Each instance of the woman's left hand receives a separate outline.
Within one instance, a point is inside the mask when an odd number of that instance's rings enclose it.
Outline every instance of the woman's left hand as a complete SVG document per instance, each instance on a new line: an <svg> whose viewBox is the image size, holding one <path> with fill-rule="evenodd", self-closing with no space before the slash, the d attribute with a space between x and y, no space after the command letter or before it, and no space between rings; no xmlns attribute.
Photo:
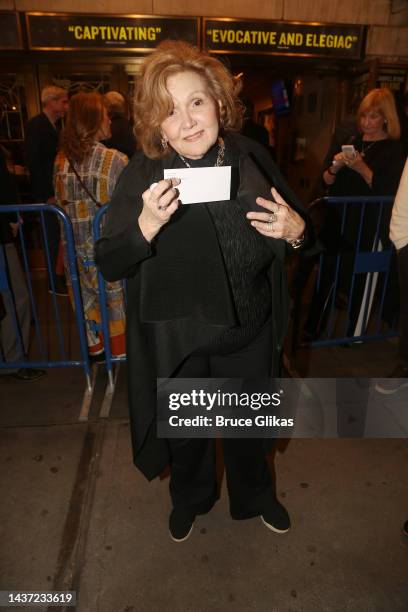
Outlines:
<svg viewBox="0 0 408 612"><path fill-rule="evenodd" d="M345 164L348 167L361 174L363 174L364 171L367 167L362 156L361 155L358 151L356 151L354 156L352 157L344 156Z"/></svg>
<svg viewBox="0 0 408 612"><path fill-rule="evenodd" d="M373 173L369 166L368 166L359 152L356 152L355 157L351 160L346 162L347 166L356 172L361 175L361 176L366 182L371 189L373 178Z"/></svg>
<svg viewBox="0 0 408 612"><path fill-rule="evenodd" d="M290 242L297 240L305 233L305 222L303 218L285 202L274 187L271 191L274 201L271 201L261 197L256 198L256 203L266 209L266 212L249 212L246 216L251 221L251 225L261 234L270 238L280 238Z"/></svg>

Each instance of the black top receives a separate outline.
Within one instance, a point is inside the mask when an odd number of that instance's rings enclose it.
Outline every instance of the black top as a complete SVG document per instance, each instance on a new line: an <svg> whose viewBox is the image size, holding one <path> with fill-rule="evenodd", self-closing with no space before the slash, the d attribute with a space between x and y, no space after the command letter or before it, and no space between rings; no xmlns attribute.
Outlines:
<svg viewBox="0 0 408 612"><path fill-rule="evenodd" d="M122 115L118 114L111 114L111 137L108 139L101 142L107 147L115 149L125 154L130 159L136 150L136 140L132 128L128 119Z"/></svg>
<svg viewBox="0 0 408 612"><path fill-rule="evenodd" d="M50 197L54 196L53 175L54 162L57 151L60 125L58 124L54 127L45 113L40 113L29 121L26 128L26 145L27 165L30 173L31 189L31 195L34 201L42 203L46 202Z"/></svg>
<svg viewBox="0 0 408 612"><path fill-rule="evenodd" d="M330 166L334 156L341 150L341 146L345 144L352 144L359 134L355 116L348 116L338 124L333 135L331 142L323 163L323 167L326 169Z"/></svg>
<svg viewBox="0 0 408 612"><path fill-rule="evenodd" d="M388 139L371 142L362 140L362 136L359 136L353 140L353 145L363 156L365 162L373 172L372 188L371 189L360 174L350 168L345 166L340 169L333 184L329 188L329 192L331 196L354 196L395 195L397 190L404 165L404 155L400 141ZM341 152L341 146L333 153Z"/></svg>
<svg viewBox="0 0 408 612"><path fill-rule="evenodd" d="M271 298L267 272L273 259L273 253L262 236L251 227L239 202L234 198L224 202L206 203L207 207L215 226L231 290L237 317L237 326L231 330L223 331L213 344L220 352L222 344L228 352L248 342L262 327L269 315ZM225 139L225 148L224 165L232 167L232 177L236 176L239 170L239 150L228 135ZM219 148L217 143L203 158L196 160L186 159L191 167L210 167L215 165ZM185 168L185 164L179 156L175 155L172 160L171 168Z"/></svg>

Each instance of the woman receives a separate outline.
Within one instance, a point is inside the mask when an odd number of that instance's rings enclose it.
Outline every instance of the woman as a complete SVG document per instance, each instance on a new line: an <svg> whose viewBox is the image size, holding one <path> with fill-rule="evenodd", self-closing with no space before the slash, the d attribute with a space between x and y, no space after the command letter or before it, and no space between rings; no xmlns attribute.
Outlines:
<svg viewBox="0 0 408 612"><path fill-rule="evenodd" d="M94 249L92 224L98 207L109 201L117 181L128 161L126 156L115 150L108 149L98 141L110 137L110 122L101 94L94 93L78 93L71 98L65 126L61 139L61 146L55 161L54 179L57 204L62 207L71 219L77 255L82 298L87 327L88 348L90 356L100 355L105 351L99 325L101 321L98 292L97 271L94 262ZM113 356L123 356L125 352L125 316L122 283L109 283L107 287L107 298L109 310L109 326L111 349ZM65 270L70 297L74 305L67 261L64 255ZM64 252L67 244L64 238Z"/></svg>
<svg viewBox="0 0 408 612"><path fill-rule="evenodd" d="M404 160L400 140L400 125L392 92L388 88L372 89L361 102L357 115L357 121L361 134L353 140L355 155L344 154L340 149L336 152L330 164L323 172L323 180L329 188L329 194L333 196L350 196L395 195L403 167Z"/></svg>
<svg viewBox="0 0 408 612"><path fill-rule="evenodd" d="M176 541L185 540L191 532L196 514L207 513L217 499L214 439L166 440L156 438L156 377L265 377L279 373L279 356L287 318L287 291L284 284L283 260L286 241L295 247L301 244L305 230L305 220L273 190L275 202L258 197L259 211L250 211L245 206L250 189L249 165L261 176L250 156L270 178L271 183L292 202L297 202L264 148L235 132L242 125L235 81L221 62L182 42L170 41L159 46L142 64L135 105L137 135L144 152L134 156L122 176L111 202L104 236L96 245L97 262L108 280L128 279L127 345L131 423L135 463L149 479L159 475L167 463L171 464L170 493L174 504L169 523L171 537ZM223 439L223 449L232 518L243 519L260 515L269 528L278 532L286 532L290 527L289 515L276 499L266 460L267 446L260 440ZM177 188L179 179L163 180L163 169L230 165L241 172L238 196L226 202L180 206Z"/></svg>
<svg viewBox="0 0 408 612"><path fill-rule="evenodd" d="M351 139L355 153L344 153L339 146L329 165L323 172L323 178L330 196L355 196L362 197L395 195L404 164L404 158L400 140L400 126L393 95L389 89L381 88L370 91L361 102L357 114L357 119L360 135ZM329 204L323 230L320 237L327 249L325 268L322 272L319 293L315 294L306 326L306 337L314 337L319 335L325 317L322 313L328 293L333 283L338 253L343 252L339 274L338 290L341 294L337 301L347 300L350 295L356 248L359 238L360 222L362 229L359 246L359 251L371 251L374 247L379 209L378 205L370 205L362 209L361 205L351 204L347 208L344 223L338 207ZM360 274L355 278L353 291L350 300L350 316L346 332L348 336L359 335L364 332L361 323L362 304L366 281L366 277ZM388 230L391 212L391 205L384 205L380 225L380 237L382 246L389 246ZM386 311L384 316L391 324L395 309L390 299L386 303ZM393 274L390 279L392 286Z"/></svg>

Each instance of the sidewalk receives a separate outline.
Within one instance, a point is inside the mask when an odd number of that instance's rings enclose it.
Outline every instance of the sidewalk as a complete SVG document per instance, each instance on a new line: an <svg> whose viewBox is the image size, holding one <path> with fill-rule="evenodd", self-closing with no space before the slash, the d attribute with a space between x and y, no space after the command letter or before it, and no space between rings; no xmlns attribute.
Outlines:
<svg viewBox="0 0 408 612"><path fill-rule="evenodd" d="M166 526L169 512L168 479L149 482L132 466L125 394L125 372L122 366L109 419L97 418L105 380L102 372L98 371L97 386L88 423L77 422L84 385L82 372L71 370L53 371L36 384L0 381L0 536L0 588L11 590L77 590L79 612L207 612L230 611L281 612L405 612L408 608L408 543L400 534L401 525L408 517L408 445L405 439L364 440L360 439L304 439L280 440L275 459L278 496L290 511L293 528L286 536L272 533L257 519L239 522L230 520L224 481L220 500L208 515L198 517L190 540L178 545L170 540ZM395 341L342 349L314 349L308 354L302 349L289 368L307 376L383 376L393 367Z"/></svg>

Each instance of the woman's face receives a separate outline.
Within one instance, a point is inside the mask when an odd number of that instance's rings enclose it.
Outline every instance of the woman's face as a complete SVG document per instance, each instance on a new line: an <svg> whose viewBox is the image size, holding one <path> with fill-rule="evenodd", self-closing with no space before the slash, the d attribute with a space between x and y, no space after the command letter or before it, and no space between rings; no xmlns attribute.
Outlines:
<svg viewBox="0 0 408 612"><path fill-rule="evenodd" d="M201 159L217 140L219 131L219 104L211 97L205 80L195 72L188 71L176 74L169 77L166 84L173 102L173 108L170 114L161 125L162 135L176 152L191 159Z"/></svg>
<svg viewBox="0 0 408 612"><path fill-rule="evenodd" d="M383 114L379 111L374 109L369 109L362 113L360 117L360 127L365 137L366 135L368 139L373 138L379 137L384 135L384 123L385 119Z"/></svg>

